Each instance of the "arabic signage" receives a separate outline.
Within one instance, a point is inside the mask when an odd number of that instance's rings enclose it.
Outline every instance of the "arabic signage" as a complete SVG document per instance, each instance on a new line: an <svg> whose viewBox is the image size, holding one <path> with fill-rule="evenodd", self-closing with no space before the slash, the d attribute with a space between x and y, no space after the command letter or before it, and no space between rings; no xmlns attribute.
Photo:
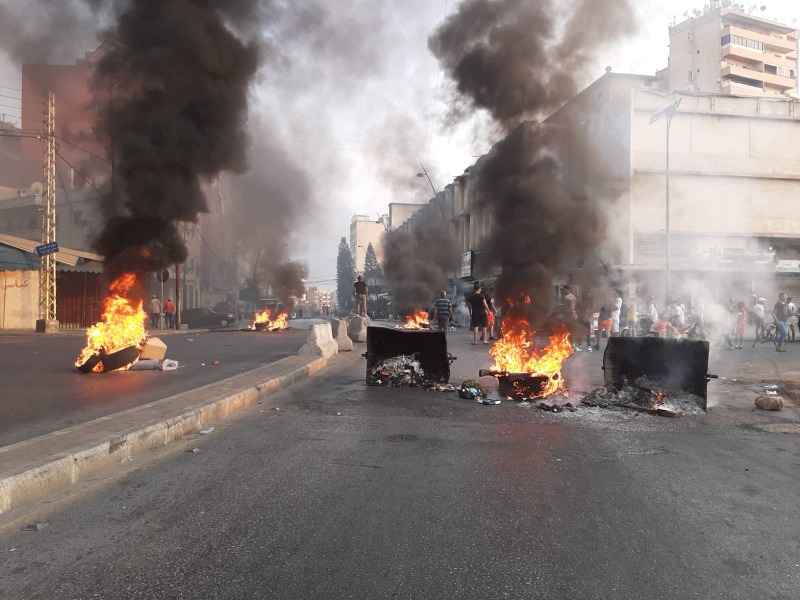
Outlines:
<svg viewBox="0 0 800 600"><path fill-rule="evenodd" d="M41 257L50 254L58 252L59 248L57 242L50 242L45 244L34 247L34 253Z"/></svg>
<svg viewBox="0 0 800 600"><path fill-rule="evenodd" d="M461 259L461 277L464 278L472 277L473 273L473 259L474 251L468 251L463 253Z"/></svg>
<svg viewBox="0 0 800 600"><path fill-rule="evenodd" d="M738 263L768 263L774 261L776 255L774 250L768 249L728 248L716 246L712 250L712 255L721 262Z"/></svg>

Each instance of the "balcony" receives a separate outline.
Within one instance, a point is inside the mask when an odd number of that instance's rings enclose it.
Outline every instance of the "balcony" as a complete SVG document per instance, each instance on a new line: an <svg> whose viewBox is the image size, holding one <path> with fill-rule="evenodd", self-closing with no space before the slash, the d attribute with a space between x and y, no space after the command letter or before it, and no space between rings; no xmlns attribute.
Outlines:
<svg viewBox="0 0 800 600"><path fill-rule="evenodd" d="M741 78L742 82L757 87L761 84L765 83L772 87L783 89L794 89L796 86L795 80L791 78L775 74L766 73L760 70L750 69L737 66L724 66L721 71L722 78L726 78L730 77Z"/></svg>

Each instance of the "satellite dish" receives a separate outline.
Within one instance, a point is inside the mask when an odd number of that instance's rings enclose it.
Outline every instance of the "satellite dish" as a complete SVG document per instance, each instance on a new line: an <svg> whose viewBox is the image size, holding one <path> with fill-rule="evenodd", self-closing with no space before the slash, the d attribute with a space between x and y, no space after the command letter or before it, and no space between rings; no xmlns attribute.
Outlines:
<svg viewBox="0 0 800 600"><path fill-rule="evenodd" d="M35 195L42 195L43 191L43 185L42 183L37 181L30 185L30 191Z"/></svg>

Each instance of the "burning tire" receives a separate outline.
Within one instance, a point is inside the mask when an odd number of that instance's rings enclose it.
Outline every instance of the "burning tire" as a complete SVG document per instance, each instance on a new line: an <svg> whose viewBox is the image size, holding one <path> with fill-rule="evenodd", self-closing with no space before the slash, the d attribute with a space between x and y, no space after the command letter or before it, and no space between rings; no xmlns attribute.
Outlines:
<svg viewBox="0 0 800 600"><path fill-rule="evenodd" d="M135 345L104 356L102 357L103 369L104 372L113 371L124 367L135 362L139 357L139 352Z"/></svg>

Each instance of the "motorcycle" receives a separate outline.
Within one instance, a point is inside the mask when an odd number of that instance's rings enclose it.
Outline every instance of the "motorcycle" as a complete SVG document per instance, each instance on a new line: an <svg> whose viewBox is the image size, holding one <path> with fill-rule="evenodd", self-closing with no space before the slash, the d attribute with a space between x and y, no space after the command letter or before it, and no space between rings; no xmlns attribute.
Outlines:
<svg viewBox="0 0 800 600"><path fill-rule="evenodd" d="M700 322L693 322L683 323L659 320L652 323L649 331L643 337L658 337L672 339L704 340L706 336L703 328Z"/></svg>

